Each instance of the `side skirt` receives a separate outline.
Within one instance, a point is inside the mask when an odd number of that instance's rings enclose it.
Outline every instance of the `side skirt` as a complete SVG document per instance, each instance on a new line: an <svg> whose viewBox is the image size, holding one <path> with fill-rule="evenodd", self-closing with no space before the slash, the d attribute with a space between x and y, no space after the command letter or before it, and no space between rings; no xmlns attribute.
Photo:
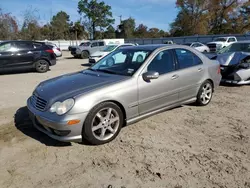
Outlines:
<svg viewBox="0 0 250 188"><path fill-rule="evenodd" d="M197 99L196 97L188 100L183 101L179 103L164 107L165 108L158 109L154 111L141 115L131 119L127 120L127 125L130 125L139 121L146 118L154 115L165 111L171 109L175 108L176 107L188 104L190 104L196 101Z"/></svg>

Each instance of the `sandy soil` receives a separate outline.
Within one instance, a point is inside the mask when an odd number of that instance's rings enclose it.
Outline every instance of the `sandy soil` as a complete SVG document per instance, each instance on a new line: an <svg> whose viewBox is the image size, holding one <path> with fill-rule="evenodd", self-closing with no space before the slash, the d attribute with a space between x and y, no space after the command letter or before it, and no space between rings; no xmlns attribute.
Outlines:
<svg viewBox="0 0 250 188"><path fill-rule="evenodd" d="M250 86L236 87L219 87L210 105L206 107L198 107L189 105L174 109L154 116L127 127L123 129L117 139L110 143L102 146L90 146L86 144L70 143L62 143L51 139L33 128L27 114L26 101L35 87L40 81L66 73L82 70L85 66L87 60L71 59L67 53L65 59L61 58L56 66L51 67L51 71L45 74L33 73L22 73L0 75L1 96L0 105L0 188L15 187L48 187L59 188L63 187L86 188L133 188L137 187L146 188L200 188L204 187L225 188L250 188L250 143L249 139L250 131L250 104Z"/></svg>

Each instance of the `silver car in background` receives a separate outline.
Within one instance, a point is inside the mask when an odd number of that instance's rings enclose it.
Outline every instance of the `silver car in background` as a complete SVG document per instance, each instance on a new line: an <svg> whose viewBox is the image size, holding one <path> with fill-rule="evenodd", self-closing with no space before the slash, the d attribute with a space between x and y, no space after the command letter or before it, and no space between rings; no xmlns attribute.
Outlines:
<svg viewBox="0 0 250 188"><path fill-rule="evenodd" d="M196 50L186 46L176 45L143 45L141 46L126 47L115 51L103 58L89 69L70 74L65 75L45 81L39 84L27 102L31 118L35 127L52 138L62 141L71 142L80 142L83 138L87 140L92 144L97 145L109 142L117 136L124 125L133 123L144 118L168 109L185 104L194 103L201 106L205 106L211 101L214 90L219 84L221 79L219 62L211 60Z"/></svg>

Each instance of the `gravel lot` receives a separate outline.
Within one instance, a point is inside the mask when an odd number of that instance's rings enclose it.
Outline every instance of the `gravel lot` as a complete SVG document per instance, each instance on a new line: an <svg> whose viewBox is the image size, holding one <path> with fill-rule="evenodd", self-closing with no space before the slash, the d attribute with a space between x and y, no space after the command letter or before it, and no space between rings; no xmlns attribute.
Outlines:
<svg viewBox="0 0 250 188"><path fill-rule="evenodd" d="M46 74L33 73L21 73L0 75L1 94L0 109L0 188L15 187L42 187L107 188L110 184L114 188L133 188L137 187L148 188L192 188L197 187L234 188L250 188L250 128L249 124L250 120L250 86L234 87L228 87L222 86L218 88L210 105L206 107L198 107L189 105L174 109L154 116L127 127L123 128L117 139L110 143L102 146L90 146L86 144L71 143L71 144L58 142L35 130L30 123L25 105L28 98L37 84L43 80L67 73L80 70L86 67L86 60L72 59L66 51L63 58Z"/></svg>

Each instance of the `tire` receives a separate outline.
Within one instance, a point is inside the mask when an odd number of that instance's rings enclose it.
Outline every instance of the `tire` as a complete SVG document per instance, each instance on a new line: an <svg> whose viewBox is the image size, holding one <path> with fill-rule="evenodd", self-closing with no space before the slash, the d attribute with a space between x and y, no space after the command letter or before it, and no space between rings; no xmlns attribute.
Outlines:
<svg viewBox="0 0 250 188"><path fill-rule="evenodd" d="M85 59L89 58L89 52L87 51L82 51L81 55L81 59Z"/></svg>
<svg viewBox="0 0 250 188"><path fill-rule="evenodd" d="M209 104L210 103L213 96L213 84L208 80L206 80L201 86L197 95L197 99L196 104L199 106L205 106Z"/></svg>
<svg viewBox="0 0 250 188"><path fill-rule="evenodd" d="M207 53L207 50L202 51L205 53Z"/></svg>
<svg viewBox="0 0 250 188"><path fill-rule="evenodd" d="M124 121L124 116L122 111L119 106L111 102L105 102L99 104L92 109L88 115L84 123L82 133L83 139L87 140L90 144L95 145L99 145L104 144L110 142L116 138L120 131L123 125ZM108 116L108 112L110 112L109 118ZM113 123L109 122L111 121L115 121Z"/></svg>
<svg viewBox="0 0 250 188"><path fill-rule="evenodd" d="M48 71L49 69L49 63L45 60L38 60L35 64L35 68L37 72L42 73L44 73Z"/></svg>

